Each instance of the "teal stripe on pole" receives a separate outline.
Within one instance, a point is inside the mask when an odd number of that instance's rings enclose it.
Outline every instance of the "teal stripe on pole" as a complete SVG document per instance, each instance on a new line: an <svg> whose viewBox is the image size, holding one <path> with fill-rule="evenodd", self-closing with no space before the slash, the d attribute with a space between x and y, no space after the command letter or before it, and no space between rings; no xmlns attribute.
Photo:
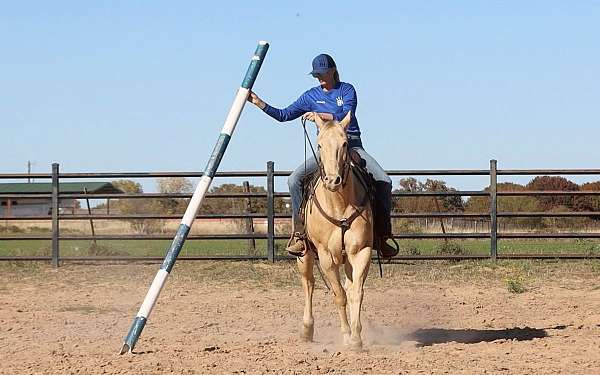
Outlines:
<svg viewBox="0 0 600 375"><path fill-rule="evenodd" d="M259 42L253 58L247 71L244 79L241 85L241 87L248 89L252 88L262 64L263 61L269 47L269 44L265 42Z"/></svg>
<svg viewBox="0 0 600 375"><path fill-rule="evenodd" d="M204 173L211 178L213 178L221 161L222 157L231 137L227 134L221 134L217 141L212 154L208 162Z"/></svg>
<svg viewBox="0 0 600 375"><path fill-rule="evenodd" d="M127 352L131 353L145 326L151 312L185 242L203 199L209 187L222 159L236 125L261 67L269 46L268 42L260 41L257 48L228 114L218 139L207 164L203 175L196 187L177 232L153 281L124 341L120 354Z"/></svg>
<svg viewBox="0 0 600 375"><path fill-rule="evenodd" d="M173 241L164 259L163 263L160 268L170 273L173 267L185 240L186 239L190 229L191 228L184 224L180 224L179 228Z"/></svg>

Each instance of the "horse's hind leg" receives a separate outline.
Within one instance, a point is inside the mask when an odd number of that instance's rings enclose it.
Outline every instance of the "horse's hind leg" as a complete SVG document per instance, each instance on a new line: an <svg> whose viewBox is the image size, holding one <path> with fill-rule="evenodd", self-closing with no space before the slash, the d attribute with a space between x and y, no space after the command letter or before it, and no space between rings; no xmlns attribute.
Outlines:
<svg viewBox="0 0 600 375"><path fill-rule="evenodd" d="M342 286L339 271L339 266L334 264L329 253L325 252L320 252L323 256L320 255L319 259L321 267L325 276L329 282L334 296L334 302L337 308L340 321L341 331L344 345L347 345L350 341L350 326L348 322L346 309L347 301L346 292Z"/></svg>
<svg viewBox="0 0 600 375"><path fill-rule="evenodd" d="M314 334L314 321L312 307L312 301L315 282L313 271L314 259L314 255L311 251L307 251L303 257L299 257L297 260L298 267L301 275L303 288L305 296L305 303L303 317L303 325L301 334L301 338L307 341L312 341Z"/></svg>
<svg viewBox="0 0 600 375"><path fill-rule="evenodd" d="M362 249L355 254L349 257L348 261L351 262L352 268L352 283L348 291L349 307L352 332L351 333L350 344L353 349L360 350L362 347L362 340L361 335L362 327L360 317L361 310L364 293L363 287L368 273L371 259L371 248L367 247Z"/></svg>

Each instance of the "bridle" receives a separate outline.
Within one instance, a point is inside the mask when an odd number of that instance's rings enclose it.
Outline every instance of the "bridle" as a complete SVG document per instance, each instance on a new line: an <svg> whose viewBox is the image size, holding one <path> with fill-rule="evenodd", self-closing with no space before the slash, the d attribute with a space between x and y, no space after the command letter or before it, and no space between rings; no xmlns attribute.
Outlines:
<svg viewBox="0 0 600 375"><path fill-rule="evenodd" d="M305 164L304 162L305 170L305 177L306 175L306 145L307 139L314 158L318 165L319 176L322 181L325 181L325 173L323 164L317 156L307 131L306 128L306 118L301 119L305 137L305 150L304 148L305 156ZM341 177L342 181L341 182L342 187L346 185L348 174L351 168L350 156L350 149L347 144L346 151L343 162L343 169Z"/></svg>

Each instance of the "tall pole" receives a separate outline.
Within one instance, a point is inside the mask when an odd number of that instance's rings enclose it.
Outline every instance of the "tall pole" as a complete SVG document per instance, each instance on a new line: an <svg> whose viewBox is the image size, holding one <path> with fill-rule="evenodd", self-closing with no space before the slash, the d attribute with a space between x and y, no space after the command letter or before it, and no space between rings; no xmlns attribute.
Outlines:
<svg viewBox="0 0 600 375"><path fill-rule="evenodd" d="M228 114L218 139L202 176L189 203L177 232L153 281L126 337L119 354L131 353L143 329L169 274L173 267L186 239L204 197L215 175L240 116L267 52L269 45L266 41L260 41L252 58L244 78Z"/></svg>

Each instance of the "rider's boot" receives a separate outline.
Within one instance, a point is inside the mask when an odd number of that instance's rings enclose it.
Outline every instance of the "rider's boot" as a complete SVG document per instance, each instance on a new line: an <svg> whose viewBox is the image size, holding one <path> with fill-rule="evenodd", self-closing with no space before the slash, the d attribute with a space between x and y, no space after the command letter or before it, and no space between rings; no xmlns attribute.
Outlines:
<svg viewBox="0 0 600 375"><path fill-rule="evenodd" d="M387 186L376 186L380 192L375 202L377 206L375 210L376 214L375 221L376 225L374 246L378 253L382 258L387 259L394 257L399 253L399 246L393 237L392 233L390 205L384 204L381 199L391 199L391 192L386 194L388 189ZM387 240L391 240L395 246L390 245Z"/></svg>
<svg viewBox="0 0 600 375"><path fill-rule="evenodd" d="M387 259L391 258L395 256L399 253L399 247L397 243L393 237L391 235L387 236L381 236L375 239L375 246L379 254L382 258ZM386 241L391 240L395 246L391 245Z"/></svg>
<svg viewBox="0 0 600 375"><path fill-rule="evenodd" d="M306 251L305 240L305 232L304 223L300 220L293 220L293 228L292 235L287 245L286 249L290 255L300 257L304 256Z"/></svg>

